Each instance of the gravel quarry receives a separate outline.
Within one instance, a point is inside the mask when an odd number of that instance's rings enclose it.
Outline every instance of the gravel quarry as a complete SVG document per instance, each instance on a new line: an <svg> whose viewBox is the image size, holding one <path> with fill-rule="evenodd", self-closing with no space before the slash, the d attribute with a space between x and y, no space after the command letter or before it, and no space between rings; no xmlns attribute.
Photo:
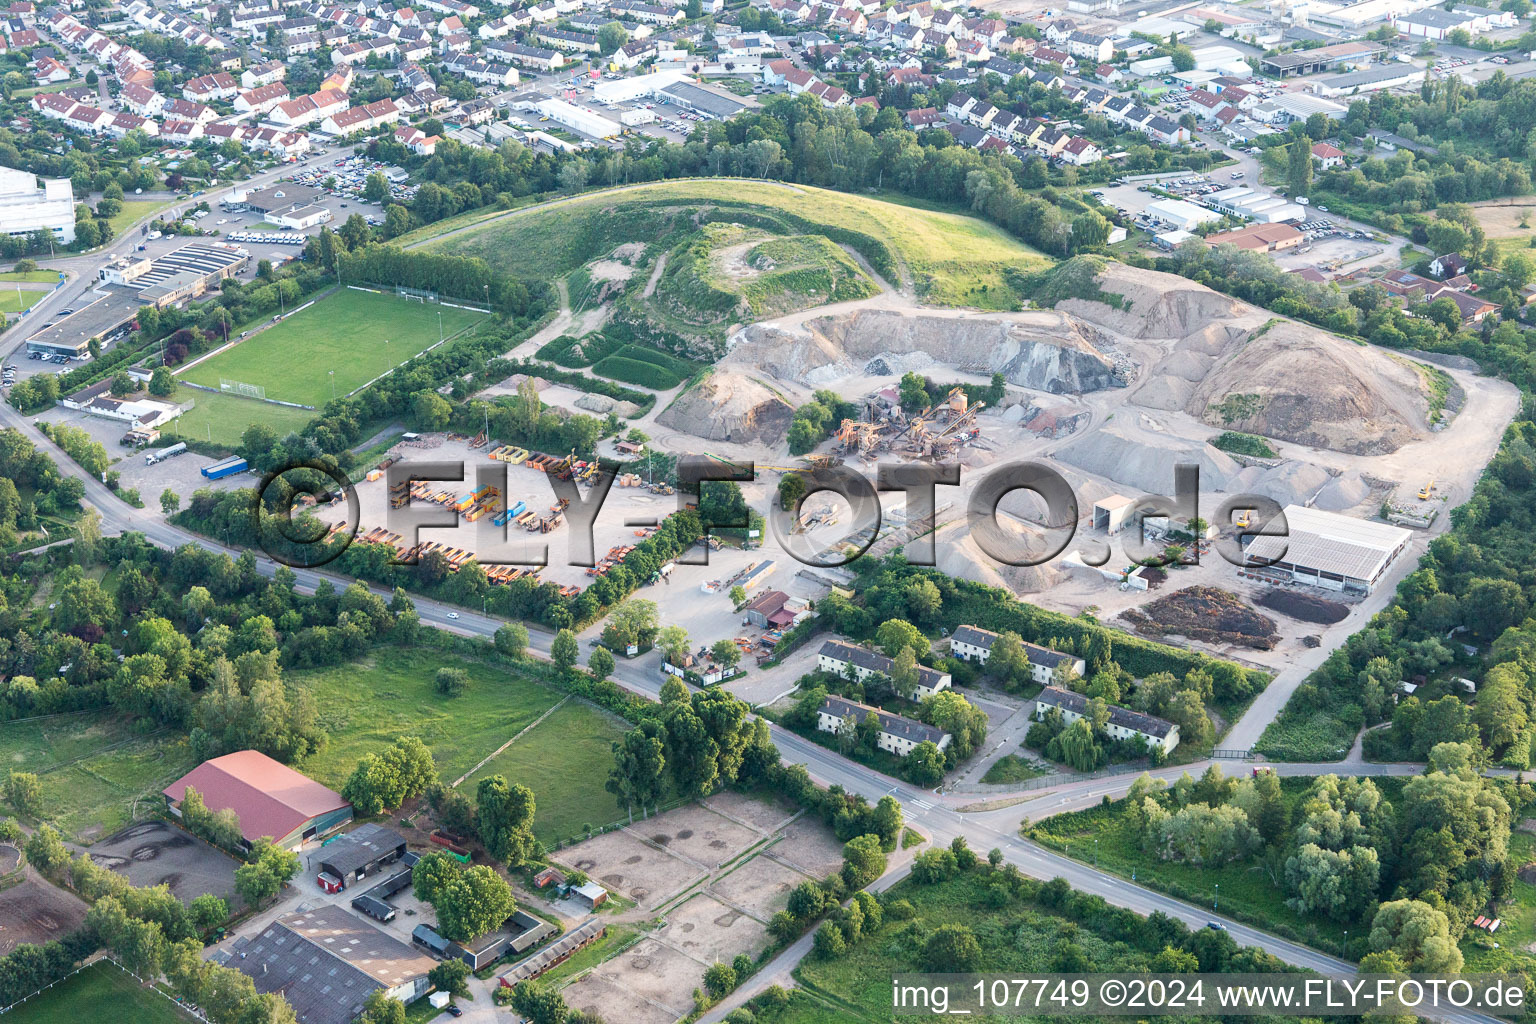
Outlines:
<svg viewBox="0 0 1536 1024"><path fill-rule="evenodd" d="M1436 501L1452 506L1465 499L1517 404L1512 388L1463 368L1443 368L1466 397L1458 408L1480 403L1498 416L1460 417L1449 407L1440 423L1430 423L1431 370L1408 354L1363 345L1278 316L1180 277L1110 262L1093 281L1098 299L1065 298L1052 308L1010 313L925 307L900 290L766 320L732 332L727 353L706 376L654 415L661 449L755 459L760 467L793 464L784 442L794 410L822 387L859 402L914 370L938 382L985 388L993 373L1003 373L1007 393L975 420L981 434L960 446L961 484L939 497L948 503L934 536L938 567L947 573L1033 595L1041 604L1073 612L1105 603L1105 576L1059 558L1045 566L1001 565L981 549L964 519L969 492L991 469L1010 460L1039 459L1066 478L1076 496L1078 521L1065 554L1102 549L1107 539L1092 530L1092 503L1112 495L1171 494L1175 465L1192 464L1200 469L1200 514L1208 516L1230 495L1247 494L1373 519L1386 501L1409 502L1428 478L1436 479ZM1015 491L1001 504L1005 528L1021 546L1046 549L1044 505L1027 491ZM1226 430L1261 435L1278 455L1264 459L1229 453L1210 444ZM1230 578L1230 568L1210 567L1210 581ZM876 459L898 461L914 456L888 450ZM874 462L845 456L873 477ZM830 439L817 450L837 453Z"/></svg>

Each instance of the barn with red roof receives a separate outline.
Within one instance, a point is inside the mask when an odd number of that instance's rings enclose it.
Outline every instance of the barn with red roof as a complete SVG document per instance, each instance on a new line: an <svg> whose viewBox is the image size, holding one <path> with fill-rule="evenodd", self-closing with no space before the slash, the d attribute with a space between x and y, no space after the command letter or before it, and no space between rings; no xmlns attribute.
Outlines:
<svg viewBox="0 0 1536 1024"><path fill-rule="evenodd" d="M270 837L277 846L295 850L306 840L329 833L352 819L352 806L341 795L256 750L245 750L210 759L163 790L169 812L181 818L181 803L189 787L196 790L210 811L233 810L239 819L243 843L248 848L260 837Z"/></svg>

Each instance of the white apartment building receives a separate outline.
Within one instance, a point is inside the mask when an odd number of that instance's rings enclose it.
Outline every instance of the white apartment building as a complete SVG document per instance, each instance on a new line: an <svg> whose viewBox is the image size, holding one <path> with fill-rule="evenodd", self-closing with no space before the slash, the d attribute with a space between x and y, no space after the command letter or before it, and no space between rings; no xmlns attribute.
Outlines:
<svg viewBox="0 0 1536 1024"><path fill-rule="evenodd" d="M47 179L39 189L36 174L22 170L0 167L0 232L14 236L23 236L39 230L48 231L56 241L67 244L75 238L75 217L72 184L69 178Z"/></svg>
<svg viewBox="0 0 1536 1024"><path fill-rule="evenodd" d="M1160 747L1165 754L1173 751L1179 744L1179 730L1177 725L1157 717L1140 713L1115 705L1109 705L1110 717L1104 731L1114 739L1130 739L1139 738L1151 746ZM1070 723L1084 716L1088 701L1084 695L1048 685L1036 698L1034 717L1042 720L1051 708L1058 709L1064 722Z"/></svg>
<svg viewBox="0 0 1536 1024"><path fill-rule="evenodd" d="M884 711L872 706L830 694L825 699L818 713L817 729L836 735L846 730L850 719L856 724L864 721L868 715L875 714L879 724L877 747L903 758L922 742L932 742L942 751L951 742L951 735L933 726Z"/></svg>
<svg viewBox="0 0 1536 1024"><path fill-rule="evenodd" d="M1024 641L1022 647L1031 667L1032 680L1043 685L1051 682L1058 665L1066 663L1079 678L1085 674L1086 666L1083 659ZM968 625L959 625L951 636L951 653L956 657L966 661L985 665L990 656L991 648L999 637L998 633Z"/></svg>

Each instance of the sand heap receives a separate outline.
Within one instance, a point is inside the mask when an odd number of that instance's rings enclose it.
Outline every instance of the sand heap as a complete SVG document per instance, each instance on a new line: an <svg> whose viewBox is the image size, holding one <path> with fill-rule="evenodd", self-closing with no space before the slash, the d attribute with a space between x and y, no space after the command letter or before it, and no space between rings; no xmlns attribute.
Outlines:
<svg viewBox="0 0 1536 1024"><path fill-rule="evenodd" d="M1227 483L1241 472L1243 467L1226 454L1206 444L1162 434L1133 432L1124 424L1112 420L1103 426L1068 442L1053 453L1055 458L1092 474L1110 479L1149 494L1171 494L1174 482L1174 466L1189 462L1199 468L1201 489L1226 489Z"/></svg>
<svg viewBox="0 0 1536 1024"><path fill-rule="evenodd" d="M997 562L980 547L964 517L941 527L935 537L936 568L947 575L1005 589L1015 593L1038 593L1051 588L1064 577L1058 560L1036 566L1015 566ZM1046 542L1043 536L1004 516L998 520L1000 527L1017 543L1039 554L1046 550Z"/></svg>
<svg viewBox="0 0 1536 1024"><path fill-rule="evenodd" d="M1052 311L1012 314L950 316L909 314L883 310L865 310L853 313L813 319L798 327L762 323L742 330L728 360L738 365L754 367L775 377L815 387L859 375L892 375L939 365L980 374L1002 373L1010 383L1044 392L1074 394L1120 386L1111 363L1097 347L1097 332L1071 317Z"/></svg>
<svg viewBox="0 0 1536 1024"><path fill-rule="evenodd" d="M786 400L760 381L741 373L718 369L681 395L656 419L658 423L705 439L740 443L755 442L776 445L785 439L794 409Z"/></svg>

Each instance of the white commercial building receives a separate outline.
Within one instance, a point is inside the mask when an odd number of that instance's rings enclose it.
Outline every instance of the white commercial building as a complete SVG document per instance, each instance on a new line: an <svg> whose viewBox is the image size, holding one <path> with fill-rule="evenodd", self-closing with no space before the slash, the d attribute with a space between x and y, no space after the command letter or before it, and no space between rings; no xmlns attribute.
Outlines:
<svg viewBox="0 0 1536 1024"><path fill-rule="evenodd" d="M46 231L58 242L66 244L73 242L75 235L75 216L72 186L69 178L47 179L39 189L37 175L23 170L0 167L0 232L13 236L24 236L40 230Z"/></svg>
<svg viewBox="0 0 1536 1024"><path fill-rule="evenodd" d="M1329 589L1370 593L1392 562L1406 547L1412 535L1407 529L1296 505L1287 505L1283 511L1287 527L1286 536L1255 536L1248 540L1245 552L1250 565L1257 561L1270 563L1266 571L1286 573L1294 580Z"/></svg>
<svg viewBox="0 0 1536 1024"><path fill-rule="evenodd" d="M1180 230L1191 231L1203 224L1220 221L1223 216L1218 212L1198 206L1187 201L1174 199L1159 199L1148 204L1145 209L1146 214L1153 219L1169 224Z"/></svg>
<svg viewBox="0 0 1536 1024"><path fill-rule="evenodd" d="M535 106L539 113L564 126L591 137L601 139L621 135L622 127L618 122L594 112L559 99L546 99L538 102Z"/></svg>
<svg viewBox="0 0 1536 1024"><path fill-rule="evenodd" d="M661 90L681 82L691 80L691 76L686 72L678 70L669 70L608 81L603 81L593 88L593 101L608 104L631 102L642 97L653 96Z"/></svg>

